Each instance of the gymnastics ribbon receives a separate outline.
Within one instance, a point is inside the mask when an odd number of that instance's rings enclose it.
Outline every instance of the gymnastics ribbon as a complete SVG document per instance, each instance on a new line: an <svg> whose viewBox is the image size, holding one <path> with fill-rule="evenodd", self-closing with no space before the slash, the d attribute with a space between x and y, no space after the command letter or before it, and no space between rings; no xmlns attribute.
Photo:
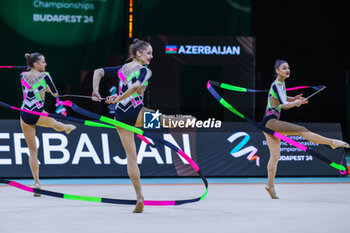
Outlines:
<svg viewBox="0 0 350 233"><path fill-rule="evenodd" d="M32 111L15 107L7 104L1 101L0 102L0 106L11 109L29 113L30 114L47 117L51 117L60 120L65 120L85 125L93 127L99 127L110 128L115 129L115 126L110 125L92 121L88 120L84 120L79 118L71 117L63 115L53 114L52 113L40 112ZM146 142L150 146L154 148L158 148L158 146L150 142L145 138L139 135L137 135L140 139ZM56 100L56 106L60 106L61 107L65 105L61 104L66 101L60 101L58 97Z"/></svg>
<svg viewBox="0 0 350 233"><path fill-rule="evenodd" d="M217 86L223 88L222 83L221 83L214 81L209 80L207 83L207 88L209 92L213 95L216 100L226 108L236 115L250 123L261 130L267 133L288 143L302 150L303 151L308 153L319 159L332 167L339 170L344 171L347 169L344 166L333 162L324 156L308 147L297 142L284 135L270 129L246 117L241 113L238 111L233 107L214 90L213 86ZM231 85L230 90L237 91L241 90L241 88L242 87L238 87ZM236 88L239 90L234 90ZM242 91L247 92L243 90L242 90Z"/></svg>
<svg viewBox="0 0 350 233"><path fill-rule="evenodd" d="M55 106L57 107L55 111L57 114L67 116L67 110L64 106L60 105L59 104L60 101L58 96L56 99L57 104L56 102Z"/></svg>
<svg viewBox="0 0 350 233"><path fill-rule="evenodd" d="M342 165L345 160L345 151L343 151L342 158L340 165ZM346 170L344 171L339 170L339 173L342 175L347 175L348 172Z"/></svg>
<svg viewBox="0 0 350 233"><path fill-rule="evenodd" d="M116 126L120 127L140 135L140 138L146 142L150 143L146 137L150 138L170 148L176 152L187 161L194 170L198 173L204 184L206 189L205 193L199 197L181 200L145 200L143 205L154 206L166 206L179 205L196 202L204 199L208 192L208 183L206 177L202 173L197 164L182 150L166 140L160 138L156 136L135 127L107 117L90 112L78 106L70 101L60 101L58 104L71 107L75 111L85 116L110 124L109 126L114 128ZM59 198L75 200L95 202L117 204L132 205L136 205L136 200L103 198L101 197L91 197L67 194L29 187L21 184L17 182L4 179L0 179L0 183L4 183L22 190L30 192L37 193L48 196ZM76 122L76 120L80 120L79 124L86 121L76 118L47 113L31 111L17 108L0 101L0 106L12 109L26 112L30 114L38 115L46 117L50 117ZM99 127L107 127L104 124L93 122L95 124L102 124L99 126L93 125ZM88 121L90 125L92 121Z"/></svg>
<svg viewBox="0 0 350 233"><path fill-rule="evenodd" d="M85 125L93 127L99 127L110 128L115 129L115 126L100 123L88 120L84 120L79 118L71 117L65 115L61 115L43 112L39 112L33 111L28 110L15 107L0 101L0 106L7 108L24 112L35 115L47 117L51 117L60 120L65 120ZM158 145L156 145L152 143L144 137L141 135L137 135L139 138L150 146L154 148L158 148ZM58 99L57 97L56 102L56 106L60 107L64 106L64 100L63 102Z"/></svg>
<svg viewBox="0 0 350 233"><path fill-rule="evenodd" d="M72 104L72 102L68 100L64 101L60 101L58 97L56 100L57 103L55 104L58 106L69 106L69 108ZM154 148L158 148L158 145L156 145L152 143L143 136L138 134L137 133L137 137L143 141L150 146ZM107 125L105 127L109 126L107 127L109 128L114 128L115 130L115 126ZM88 111L84 109L84 111L88 112L90 115L95 113L93 113ZM93 118L94 119L98 120L99 119ZM87 121L90 122L92 121ZM106 124L101 124L104 125ZM95 126L98 127L100 126ZM62 120L62 117L61 118Z"/></svg>
<svg viewBox="0 0 350 233"><path fill-rule="evenodd" d="M55 114L43 112L30 111L30 110L23 109L12 106L1 101L0 102L0 106L7 108L24 112L35 115L47 117L51 117L56 119L65 120L81 124L89 126L96 127L115 128L114 126L88 120L85 120L73 117L66 116Z"/></svg>
<svg viewBox="0 0 350 233"><path fill-rule="evenodd" d="M28 70L28 67L26 66L0 66L0 68L11 68L15 69Z"/></svg>
<svg viewBox="0 0 350 233"><path fill-rule="evenodd" d="M232 91L243 92L267 92L270 90L257 90L245 88L228 84L210 80L211 87L212 86L220 87L220 88ZM288 88L287 87L286 91L291 91L301 89L311 88L316 90L317 91L324 89L325 87L324 85L320 85L318 86L300 86Z"/></svg>

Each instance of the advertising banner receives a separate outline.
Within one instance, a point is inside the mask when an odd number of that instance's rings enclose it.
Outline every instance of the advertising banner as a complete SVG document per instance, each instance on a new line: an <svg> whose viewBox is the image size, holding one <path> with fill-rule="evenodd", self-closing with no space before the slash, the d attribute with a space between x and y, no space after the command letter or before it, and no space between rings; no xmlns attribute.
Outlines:
<svg viewBox="0 0 350 233"><path fill-rule="evenodd" d="M202 171L207 176L218 177L233 176L237 177L256 176L267 176L266 166L269 158L269 153L263 133L247 123L223 123L221 128L203 128L154 129L148 131L170 142L179 147L197 163ZM126 156L118 135L114 129L96 128L79 125L75 131L68 135L47 128L37 127L37 133L38 156L40 163L40 177L127 177ZM0 178L9 178L31 177L28 161L28 149L18 120L0 120ZM135 137L139 167L143 177L160 177L197 176L194 171L187 162L173 151L162 145L158 148L150 147ZM339 172L303 151L286 143L281 142L281 155L278 167L277 176L339 176ZM291 136L292 139L310 147L333 161L340 163L343 159L344 149L333 150L328 146L313 144L298 136ZM340 124L326 123L308 123L303 125L313 131L325 136L340 139L342 138Z"/></svg>

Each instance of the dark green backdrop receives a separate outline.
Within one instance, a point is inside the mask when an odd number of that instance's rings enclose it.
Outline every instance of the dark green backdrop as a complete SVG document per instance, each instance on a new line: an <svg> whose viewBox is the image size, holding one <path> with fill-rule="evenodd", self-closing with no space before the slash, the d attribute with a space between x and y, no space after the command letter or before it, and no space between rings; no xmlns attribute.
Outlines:
<svg viewBox="0 0 350 233"><path fill-rule="evenodd" d="M25 65L24 53L40 52L45 55L48 66L47 69L51 74L60 93L70 92L79 94L81 79L83 75L82 71L92 69L106 65L109 56L123 52L124 24L125 26L124 11L125 5L123 0L103 1L59 1L15 0L8 1L0 0L0 28L1 32L0 57L0 65ZM6 86L0 94L0 99L10 104L19 106L21 101L22 95L19 83L19 71L1 69L0 76ZM81 16L81 23L55 22L34 22L34 14L49 15L53 16L58 15L76 15ZM34 7L36 3L45 6L44 3L75 3L81 5L74 5L69 9L57 8L57 5L52 4L51 7ZM8 111L2 111L1 118L7 118L18 115L17 113ZM93 5L93 10L86 10L81 8L85 4ZM78 7L78 9L72 9L72 7ZM84 24L84 20L89 21ZM93 16L93 22L90 21Z"/></svg>
<svg viewBox="0 0 350 233"><path fill-rule="evenodd" d="M83 94L90 93L89 85L93 69L105 66L117 65L124 61L128 40L128 0L10 0L0 0L0 65L25 65L24 53L39 52L45 55L48 64L47 69L51 74L60 93ZM169 35L237 36L250 36L250 0L196 0L192 1L182 0L134 0L134 36L146 40L152 35L162 34ZM0 76L5 87L0 93L0 100L16 106L20 106L22 95L19 80L20 71L0 69ZM1 109L1 118L18 118L18 112ZM46 108L50 112L54 111L54 98L47 97ZM70 17L67 21L56 22L38 21L38 14L40 19L54 20L60 17ZM95 103L90 108L98 108ZM78 23L77 17L81 17Z"/></svg>

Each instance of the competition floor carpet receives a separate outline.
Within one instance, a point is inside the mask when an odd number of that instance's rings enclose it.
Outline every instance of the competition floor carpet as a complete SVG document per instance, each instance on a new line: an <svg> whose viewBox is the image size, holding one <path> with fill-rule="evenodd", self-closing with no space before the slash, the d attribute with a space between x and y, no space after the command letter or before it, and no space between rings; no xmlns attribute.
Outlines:
<svg viewBox="0 0 350 233"><path fill-rule="evenodd" d="M49 232L51 233L62 232L66 233L75 232L93 233L98 232L140 232L144 233L167 232L178 232L182 233L191 232L212 232L277 233L302 232L309 233L350 232L348 224L350 204L350 177L319 177L317 178L277 178L276 190L280 199L272 201L263 187L267 178L209 178L209 192L206 198L200 202L181 206L161 207L152 207L146 206L143 214L132 214L133 206L129 206L95 203L60 199L49 197L33 197L32 194L6 185L0 185L0 233L20 232L33 233ZM129 179L42 179L41 182L44 189L72 194L94 196L128 198L135 197L134 191ZM190 198L204 193L204 187L200 180L195 178L175 178L171 179L142 179L144 196L148 199L175 199ZM14 180L23 184L32 185L34 180Z"/></svg>

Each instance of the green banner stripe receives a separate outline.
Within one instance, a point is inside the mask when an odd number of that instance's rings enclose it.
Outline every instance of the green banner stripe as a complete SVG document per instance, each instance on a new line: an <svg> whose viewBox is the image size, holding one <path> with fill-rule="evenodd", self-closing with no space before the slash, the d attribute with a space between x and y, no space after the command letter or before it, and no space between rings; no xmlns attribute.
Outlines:
<svg viewBox="0 0 350 233"><path fill-rule="evenodd" d="M228 109L232 112L237 115L243 119L245 118L244 115L239 112L228 103L222 98L219 102Z"/></svg>
<svg viewBox="0 0 350 233"><path fill-rule="evenodd" d="M104 116L101 116L100 121L108 123L112 125L114 125L125 129L133 132L137 134L143 135L143 130L137 128L121 122L115 120Z"/></svg>
<svg viewBox="0 0 350 233"><path fill-rule="evenodd" d="M242 92L247 92L247 89L245 88L240 87L227 84L223 83L221 83L220 87L224 89L235 91Z"/></svg>
<svg viewBox="0 0 350 233"><path fill-rule="evenodd" d="M104 124L100 123L87 120L84 122L84 125L95 127L102 127L115 129L115 126L109 125Z"/></svg>
<svg viewBox="0 0 350 233"><path fill-rule="evenodd" d="M102 200L101 198L97 197L88 197L75 195L65 194L63 196L64 199L77 200L84 201L97 202L101 202Z"/></svg>

